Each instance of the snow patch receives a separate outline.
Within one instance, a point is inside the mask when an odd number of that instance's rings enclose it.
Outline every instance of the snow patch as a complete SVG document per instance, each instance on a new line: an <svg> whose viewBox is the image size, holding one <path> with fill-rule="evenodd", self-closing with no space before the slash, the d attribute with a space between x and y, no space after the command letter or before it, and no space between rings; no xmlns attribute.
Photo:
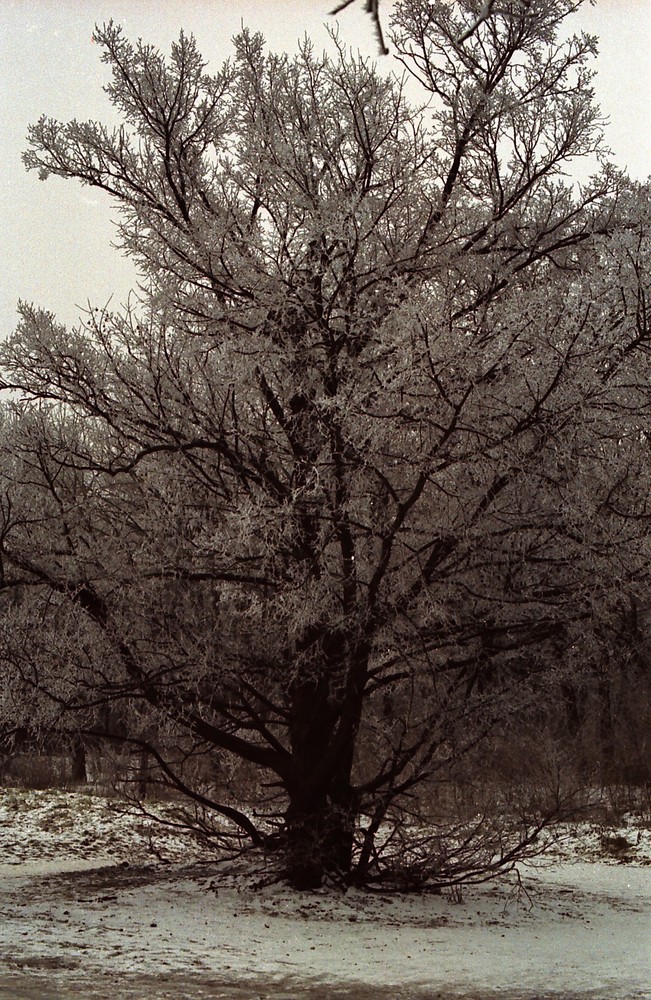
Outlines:
<svg viewBox="0 0 651 1000"><path fill-rule="evenodd" d="M152 831L135 816L122 816L106 800L72 793L3 791L0 802L0 996L16 1000L82 997L140 998L267 997L409 997L593 998L597 1000L640 1000L651 997L651 853L648 828L624 834L635 848L635 861L615 859L602 842L605 833L587 826L567 829L552 861L521 866L519 878L466 890L461 904L444 895L398 896L357 891L298 893L282 885L262 885L247 861L229 874L219 863L201 861L197 844L173 831ZM167 851L172 863L164 864L149 851L152 843L157 852ZM600 848L601 861L585 859Z"/></svg>

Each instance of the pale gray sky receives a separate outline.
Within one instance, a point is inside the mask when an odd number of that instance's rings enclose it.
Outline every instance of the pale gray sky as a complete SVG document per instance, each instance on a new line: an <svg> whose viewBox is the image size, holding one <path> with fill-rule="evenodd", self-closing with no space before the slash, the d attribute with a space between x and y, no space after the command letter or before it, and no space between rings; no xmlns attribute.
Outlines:
<svg viewBox="0 0 651 1000"><path fill-rule="evenodd" d="M216 68L230 52L230 40L242 24L263 32L271 49L294 49L298 39L308 32L319 50L329 44L325 24L334 0L67 0L0 0L0 119L2 123L0 225L3 262L0 284L0 336L6 336L15 325L15 306L19 297L54 311L63 322L72 323L88 300L102 306L113 293L115 302L123 301L134 279L131 268L112 247L111 202L99 194L56 178L40 183L35 172L25 173L20 158L28 125L44 114L66 121L70 119L106 118L111 109L102 88L108 77L92 39L94 25L112 19L122 24L129 37L141 37L166 51L181 29L193 32L210 67ZM597 0L596 6L585 6L574 19L575 27L598 35L601 39L596 92L603 111L612 121L607 135L617 163L639 180L651 175L651 0ZM367 54L376 54L376 40L362 0L339 16L342 38Z"/></svg>

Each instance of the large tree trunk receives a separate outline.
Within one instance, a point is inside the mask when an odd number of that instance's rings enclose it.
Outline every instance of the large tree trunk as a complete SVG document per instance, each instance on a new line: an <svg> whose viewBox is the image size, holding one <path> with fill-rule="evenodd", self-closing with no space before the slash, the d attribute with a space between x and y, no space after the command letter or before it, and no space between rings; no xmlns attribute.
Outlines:
<svg viewBox="0 0 651 1000"><path fill-rule="evenodd" d="M360 689L357 685L338 701L332 697L332 676L341 677L341 660L338 671L333 663L333 670L324 669L319 676L302 680L293 687L290 723L292 754L297 779L289 789L289 803L285 816L285 828L289 879L295 887L303 889L319 887L327 874L344 879L352 869L354 834L358 808L357 798L351 786L351 776L355 749L355 740L361 707ZM347 716L342 727L342 717Z"/></svg>
<svg viewBox="0 0 651 1000"><path fill-rule="evenodd" d="M352 868L356 811L349 785L342 792L341 798L348 801L335 801L331 795L321 793L313 797L305 796L292 798L286 816L288 877L294 887L300 889L319 888L327 875L345 880Z"/></svg>

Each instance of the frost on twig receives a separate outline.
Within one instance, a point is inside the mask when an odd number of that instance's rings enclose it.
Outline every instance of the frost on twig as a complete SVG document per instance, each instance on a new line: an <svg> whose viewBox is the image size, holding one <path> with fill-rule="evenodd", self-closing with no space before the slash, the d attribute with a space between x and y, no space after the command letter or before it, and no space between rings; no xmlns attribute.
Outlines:
<svg viewBox="0 0 651 1000"><path fill-rule="evenodd" d="M457 39L457 44L461 44L469 39L483 22L489 18L494 9L496 0L485 0L476 19L469 26ZM521 4L525 9L529 7L530 0L520 0Z"/></svg>

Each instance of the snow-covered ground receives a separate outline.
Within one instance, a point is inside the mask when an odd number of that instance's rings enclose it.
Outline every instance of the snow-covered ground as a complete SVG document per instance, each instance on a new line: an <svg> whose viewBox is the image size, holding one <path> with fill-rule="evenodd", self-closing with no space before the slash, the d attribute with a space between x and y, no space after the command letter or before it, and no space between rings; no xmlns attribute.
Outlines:
<svg viewBox="0 0 651 1000"><path fill-rule="evenodd" d="M608 831L583 826L566 830L566 841L549 861L521 869L521 885L513 881L465 890L462 902L434 895L400 897L354 891L297 893L280 885L261 885L248 863L239 876L225 874L216 863L202 861L197 847L174 832L165 833L136 817L119 816L105 799L68 792L26 792L0 788L0 996L6 1000L68 1000L79 997L109 1000L207 1000L211 998L295 998L367 1000L374 998L586 998L612 1000L651 998L651 830L643 825Z"/></svg>

